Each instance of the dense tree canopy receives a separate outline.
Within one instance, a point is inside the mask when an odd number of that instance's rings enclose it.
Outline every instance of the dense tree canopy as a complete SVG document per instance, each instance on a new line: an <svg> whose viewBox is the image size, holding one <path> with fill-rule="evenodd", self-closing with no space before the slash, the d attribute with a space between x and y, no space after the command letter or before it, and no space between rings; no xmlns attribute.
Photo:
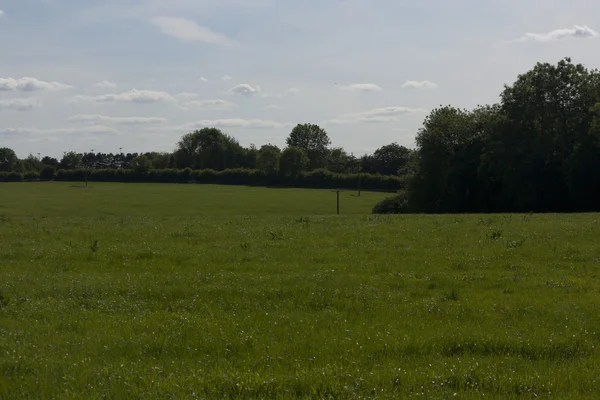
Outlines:
<svg viewBox="0 0 600 400"><path fill-rule="evenodd" d="M16 169L18 161L19 161L17 156L15 152L11 149L7 148L0 148L0 171L13 171Z"/></svg>
<svg viewBox="0 0 600 400"><path fill-rule="evenodd" d="M326 162L329 151L329 146L331 143L327 133L324 129L314 124L307 123L305 124L299 124L294 127L286 141L287 146L299 148L305 153L309 160L308 168L313 169L321 168L326 166Z"/></svg>
<svg viewBox="0 0 600 400"><path fill-rule="evenodd" d="M282 153L280 159L280 171L283 176L290 177L293 179L297 177L302 171L306 170L309 163L309 159L303 150L297 147L292 146L288 146Z"/></svg>
<svg viewBox="0 0 600 400"><path fill-rule="evenodd" d="M424 212L524 212L528 211L551 212L599 210L600 206L600 73L596 70L589 70L565 57L556 64L538 63L529 71L520 75L512 85L506 85L501 94L499 104L478 107L471 111L461 110L448 106L433 110L427 118L417 136L417 157L416 168L410 180L407 195L399 196L405 211Z"/></svg>
<svg viewBox="0 0 600 400"><path fill-rule="evenodd" d="M277 174L279 170L279 165L280 161L281 151L278 147L274 145L269 144L261 147L261 148L258 152L256 160L256 168L260 170L264 171L270 174Z"/></svg>

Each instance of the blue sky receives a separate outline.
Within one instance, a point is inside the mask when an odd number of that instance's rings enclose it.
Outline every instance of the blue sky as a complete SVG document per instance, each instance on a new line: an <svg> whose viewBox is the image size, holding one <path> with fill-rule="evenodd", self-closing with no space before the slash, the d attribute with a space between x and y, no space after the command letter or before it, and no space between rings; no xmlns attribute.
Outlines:
<svg viewBox="0 0 600 400"><path fill-rule="evenodd" d="M317 123L326 129L334 144L357 154L369 153L393 141L413 148L416 133L430 109L448 104L466 108L497 101L503 86L541 61L556 62L567 55L593 69L600 65L598 29L592 16L600 15L600 2L589 0L500 0L411 0L307 0L303 1L271 0L0 0L0 147L12 147L21 157L38 153L59 156L66 151L172 151L181 135L204 126L216 126L237 138L243 145L272 143L282 146L295 123Z"/></svg>

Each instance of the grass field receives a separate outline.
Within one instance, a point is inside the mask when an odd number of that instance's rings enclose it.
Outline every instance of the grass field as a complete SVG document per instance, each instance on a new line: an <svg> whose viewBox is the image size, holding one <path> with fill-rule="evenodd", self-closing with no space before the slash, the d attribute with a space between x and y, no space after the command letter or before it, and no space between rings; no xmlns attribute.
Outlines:
<svg viewBox="0 0 600 400"><path fill-rule="evenodd" d="M47 182L24 185L20 183L8 183L0 185L0 215L39 216L119 216L206 216L221 215L225 216L244 215L330 215L336 213L336 194L329 190L265 188L257 187L177 184L140 184L90 183L87 188L84 183L61 183ZM392 194L387 193L363 192L359 198L356 191L340 192L340 214L363 214L370 213L375 203Z"/></svg>
<svg viewBox="0 0 600 400"><path fill-rule="evenodd" d="M325 191L179 185L92 184L87 189L59 183L0 184L0 398L112 399L181 398L501 398L600 398L600 215L369 216L372 205L386 194L367 193L359 198L343 193L341 216L335 216L335 194Z"/></svg>

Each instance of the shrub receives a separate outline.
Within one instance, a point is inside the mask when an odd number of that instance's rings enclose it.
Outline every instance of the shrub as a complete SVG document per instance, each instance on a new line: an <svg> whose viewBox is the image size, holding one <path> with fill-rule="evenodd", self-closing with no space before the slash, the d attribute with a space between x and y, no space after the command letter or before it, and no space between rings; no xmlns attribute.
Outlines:
<svg viewBox="0 0 600 400"><path fill-rule="evenodd" d="M23 180L23 176L21 173L15 172L8 172L5 177L5 181L8 182L20 182Z"/></svg>
<svg viewBox="0 0 600 400"><path fill-rule="evenodd" d="M25 173L24 173L22 179L26 181L33 181L38 180L40 179L40 175L38 172L30 171Z"/></svg>
<svg viewBox="0 0 600 400"><path fill-rule="evenodd" d="M387 176L376 174L347 174L335 173L325 169L319 169L308 172L301 172L295 177L272 173L256 169L238 168L218 171L210 169L194 170L189 168L183 169L153 169L146 172L129 169L96 169L87 171L82 169L72 170L60 169L56 171L51 167L47 165L40 175L26 174L25 180L39 179L48 180L54 179L58 181L84 181L87 172L89 181L104 182L142 182L165 183L190 183L265 186L281 186L305 188L340 189L354 190L358 188L359 180L361 189L379 191L398 191L405 186L401 178L397 176ZM21 181L23 177L19 174L4 172L0 172L0 181L15 180Z"/></svg>
<svg viewBox="0 0 600 400"><path fill-rule="evenodd" d="M55 168L51 166L45 166L42 170L40 174L40 180L43 180L48 181L53 179L55 174Z"/></svg>
<svg viewBox="0 0 600 400"><path fill-rule="evenodd" d="M372 213L377 214L398 214L409 213L410 209L408 199L408 192L402 191L395 196L386 198L378 203L373 207Z"/></svg>

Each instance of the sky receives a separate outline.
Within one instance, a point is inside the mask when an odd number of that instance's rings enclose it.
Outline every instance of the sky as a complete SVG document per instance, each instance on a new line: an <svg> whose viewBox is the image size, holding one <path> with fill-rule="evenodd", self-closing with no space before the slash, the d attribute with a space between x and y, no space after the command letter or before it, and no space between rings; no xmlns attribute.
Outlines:
<svg viewBox="0 0 600 400"><path fill-rule="evenodd" d="M361 0L0 0L0 131L0 147L12 147L20 157L39 154L59 157L66 151L126 152L173 151L182 135L203 127L216 127L237 138L243 146L272 143L284 148L289 131L298 123L316 123L325 129L334 145L360 156L392 142L411 147L426 115L437 106L450 105L466 109L497 102L502 89L539 62L556 63L565 56L592 69L600 66L599 35L600 2L596 0Z"/></svg>

